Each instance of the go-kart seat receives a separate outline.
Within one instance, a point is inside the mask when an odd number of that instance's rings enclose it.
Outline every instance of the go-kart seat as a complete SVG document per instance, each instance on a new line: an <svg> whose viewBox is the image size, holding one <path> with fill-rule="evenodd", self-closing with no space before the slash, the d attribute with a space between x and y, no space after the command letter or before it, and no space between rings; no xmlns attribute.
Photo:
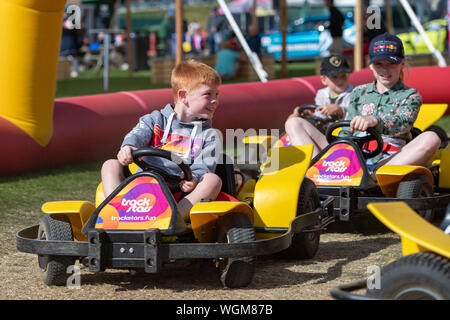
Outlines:
<svg viewBox="0 0 450 320"><path fill-rule="evenodd" d="M221 178L222 182L222 187L221 191L236 198L236 187L235 180L234 167L232 159L228 155L223 154L223 159L222 163L218 163L216 167L215 173Z"/></svg>
<svg viewBox="0 0 450 320"><path fill-rule="evenodd" d="M236 188L234 170L234 166L231 158L224 154L222 162L216 165L215 173L220 177L222 181L222 185L221 192L219 195L217 200L222 201L237 201L236 196ZM173 193L174 197L177 202L181 199L182 193L177 191Z"/></svg>

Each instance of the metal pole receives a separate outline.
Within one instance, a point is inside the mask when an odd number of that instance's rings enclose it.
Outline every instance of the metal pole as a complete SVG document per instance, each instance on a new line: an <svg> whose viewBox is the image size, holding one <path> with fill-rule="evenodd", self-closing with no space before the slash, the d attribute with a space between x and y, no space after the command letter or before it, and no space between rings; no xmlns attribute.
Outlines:
<svg viewBox="0 0 450 320"><path fill-rule="evenodd" d="M393 20L392 11L391 0L385 0L386 19L386 27L387 31L391 34L394 34Z"/></svg>
<svg viewBox="0 0 450 320"><path fill-rule="evenodd" d="M261 82L267 82L267 72L263 68L258 56L255 52L252 52L240 29L231 13L228 8L224 0L218 0L218 2L224 12L225 15L241 45L248 57L250 62L251 63Z"/></svg>
<svg viewBox="0 0 450 320"><path fill-rule="evenodd" d="M287 40L286 42L287 34L287 11L286 0L280 0L280 12L281 28L282 44L281 67L281 77L285 78L286 76L287 78Z"/></svg>
<svg viewBox="0 0 450 320"><path fill-rule="evenodd" d="M128 75L131 77L133 74L134 67L133 56L132 41L131 34L132 30L131 9L131 0L126 0L126 33L127 49L128 71Z"/></svg>
<svg viewBox="0 0 450 320"><path fill-rule="evenodd" d="M445 59L443 57L440 51L437 50L433 45L430 40L428 36L425 32L422 25L415 14L408 2L405 0L399 0L409 17L410 17L411 21L423 39L428 48L433 55L436 59L440 67L445 67L446 65Z"/></svg>
<svg viewBox="0 0 450 320"><path fill-rule="evenodd" d="M356 31L356 41L354 49L354 70L357 71L361 70L363 66L363 37L362 14L362 0L357 0L355 6L354 11L354 15Z"/></svg>
<svg viewBox="0 0 450 320"><path fill-rule="evenodd" d="M175 64L178 64L182 62L183 58L183 51L182 47L183 41L183 1L181 0L176 0L176 19L175 23L176 35L176 55Z"/></svg>
<svg viewBox="0 0 450 320"><path fill-rule="evenodd" d="M104 91L108 91L109 87L109 49L111 36L109 32L105 32L104 35L104 66L103 85Z"/></svg>

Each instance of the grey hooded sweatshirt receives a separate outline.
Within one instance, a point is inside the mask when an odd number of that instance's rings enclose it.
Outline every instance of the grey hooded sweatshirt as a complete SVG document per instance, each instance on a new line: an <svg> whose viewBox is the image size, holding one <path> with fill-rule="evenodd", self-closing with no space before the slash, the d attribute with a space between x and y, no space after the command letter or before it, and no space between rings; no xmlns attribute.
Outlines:
<svg viewBox="0 0 450 320"><path fill-rule="evenodd" d="M127 145L139 148L151 146L169 151L175 153L190 165L192 172L196 175L198 179L206 173L215 171L215 168L221 153L222 143L220 133L211 127L211 120L201 119L197 121L189 122L183 122L179 121L175 113L172 105L167 104L161 111L154 111L141 117L137 125L126 135L122 144L121 148ZM181 175L181 170L175 163L168 160L157 157L145 157L144 161L164 169L167 173L175 175Z"/></svg>

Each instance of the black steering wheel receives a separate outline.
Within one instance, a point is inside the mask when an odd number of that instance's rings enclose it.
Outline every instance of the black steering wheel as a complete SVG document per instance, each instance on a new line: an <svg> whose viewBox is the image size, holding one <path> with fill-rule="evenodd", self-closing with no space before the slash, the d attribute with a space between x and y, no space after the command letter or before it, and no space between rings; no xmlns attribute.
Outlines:
<svg viewBox="0 0 450 320"><path fill-rule="evenodd" d="M313 114L316 109L319 106L311 104L310 104L307 104L296 107L298 112L300 117L306 117L311 120L321 122L329 122L337 120L337 115L333 115L332 114L331 119L327 118L318 117ZM303 112L307 111L306 112L306 113Z"/></svg>
<svg viewBox="0 0 450 320"><path fill-rule="evenodd" d="M324 121L325 119L318 117L314 115L313 114L317 106L312 104L306 104L304 105L298 106L297 109L299 116L300 117L304 118L306 117L314 121Z"/></svg>
<svg viewBox="0 0 450 320"><path fill-rule="evenodd" d="M326 132L326 138L329 143L336 141L344 140L351 141L357 144L360 148L363 154L364 158L368 159L376 156L382 152L384 144L383 140L380 133L373 127L369 127L366 131L367 135L362 137L356 136L343 136L341 137L332 135L332 132L336 129L342 127L349 127L351 120L342 120L344 121L334 122L330 124ZM376 149L372 151L367 151L369 150L363 148L364 145L371 141L376 141L377 145Z"/></svg>
<svg viewBox="0 0 450 320"><path fill-rule="evenodd" d="M192 181L192 173L191 169L181 158L174 154L166 150L163 150L152 147L145 147L147 148L142 148L132 151L133 160L142 170L146 171L150 170L155 172L162 176L167 182L172 183L179 183L182 179L178 176L168 173L161 168L147 163L139 158L146 156L151 156L163 158L173 162L178 165L184 174L184 180Z"/></svg>
<svg viewBox="0 0 450 320"><path fill-rule="evenodd" d="M309 111L310 113L314 112L317 106L312 104L303 104L305 105L298 106L297 109L299 114L301 115L303 111Z"/></svg>

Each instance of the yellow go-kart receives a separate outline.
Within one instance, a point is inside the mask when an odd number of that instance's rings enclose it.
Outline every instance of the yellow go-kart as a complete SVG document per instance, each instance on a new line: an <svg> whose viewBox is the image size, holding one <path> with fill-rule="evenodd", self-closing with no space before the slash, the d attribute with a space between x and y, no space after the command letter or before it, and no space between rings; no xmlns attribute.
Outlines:
<svg viewBox="0 0 450 320"><path fill-rule="evenodd" d="M436 209L445 209L450 201L450 147L445 136L439 151L433 158L430 166L404 166L384 165L377 169L375 175L371 174L365 160L376 156L383 150L383 141L379 133L373 128L368 128L366 136L335 136L336 132L343 127L349 126L350 120L330 123L326 134L329 145L313 158L305 176L315 183L320 194L324 196L332 196L336 199L334 203L335 215L342 221L348 221L353 214L367 211L367 204L375 202L396 201L404 201L429 221L433 218ZM424 105L415 124L419 129L414 130L426 129L444 113L448 107L444 105ZM246 137L247 144L262 144L271 145L269 149L273 154L285 147L291 145L285 135L279 138L268 136Z"/></svg>
<svg viewBox="0 0 450 320"><path fill-rule="evenodd" d="M404 202L394 202L390 203L375 203L368 206L371 212L386 226L401 236L403 256L382 268L377 278L358 281L333 288L330 293L334 298L339 299L365 300L370 299L426 300L450 300L450 204L439 228L423 219ZM357 294L353 292L366 288L366 294Z"/></svg>
<svg viewBox="0 0 450 320"><path fill-rule="evenodd" d="M167 174L164 170L150 166L139 158L148 156L159 157L176 162L190 181L191 169L175 155L167 151L153 148L146 148L133 151L134 162L143 170L127 177L110 196L104 199L100 186L97 192L96 204L86 201L69 201L47 202L42 207L44 214L40 224L19 231L16 236L16 243L19 251L36 254L44 282L49 285L64 285L68 277L66 270L78 260L88 266L91 272L100 272L108 268L117 269L141 269L151 273L160 272L166 265L185 259L215 259L222 285L231 288L248 286L251 282L255 271L255 256L275 253L290 258L313 258L318 248L320 231L333 220L332 197L320 198L314 184L304 176L312 155L312 146L283 148L276 165L268 166L254 186L254 192L243 201L236 200L233 165L225 163L218 165L216 172L223 180L223 191L216 201L203 201L194 205L190 213L190 222L185 222L178 213L177 204L180 194L172 194L167 182L178 182L180 177Z"/></svg>

